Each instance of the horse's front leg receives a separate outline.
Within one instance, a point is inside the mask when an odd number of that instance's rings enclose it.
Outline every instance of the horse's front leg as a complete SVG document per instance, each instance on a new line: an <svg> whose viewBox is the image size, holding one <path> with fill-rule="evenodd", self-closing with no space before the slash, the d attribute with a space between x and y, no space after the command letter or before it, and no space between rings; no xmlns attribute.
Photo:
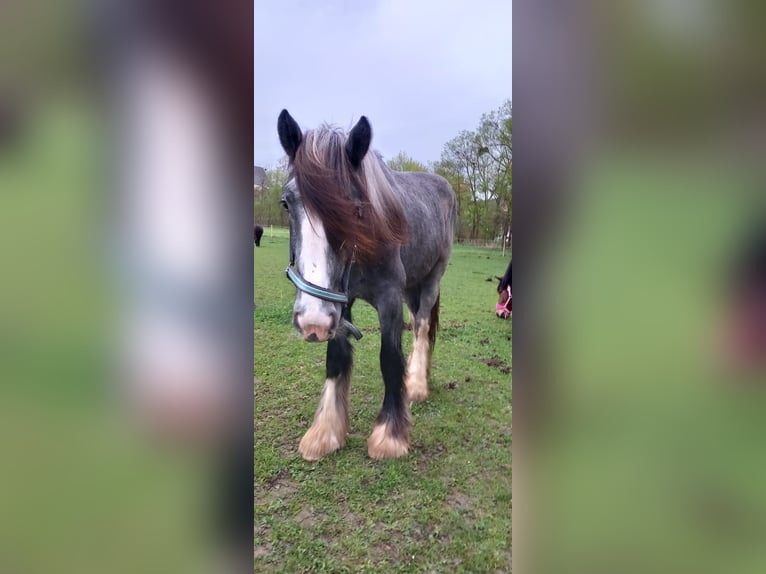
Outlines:
<svg viewBox="0 0 766 574"><path fill-rule="evenodd" d="M300 442L299 451L305 460L315 460L344 446L348 429L348 399L353 361L353 349L348 339L343 335L328 341L326 360L326 379L318 407L312 425ZM350 322L352 317L349 309L343 316Z"/></svg>
<svg viewBox="0 0 766 574"><path fill-rule="evenodd" d="M382 408L372 433L368 439L368 453L370 457L378 459L399 457L407 454L409 446L410 419L404 384L405 363L401 345L402 325L402 305L401 298L397 296L377 304L381 330L381 341L380 362L385 388L385 393Z"/></svg>

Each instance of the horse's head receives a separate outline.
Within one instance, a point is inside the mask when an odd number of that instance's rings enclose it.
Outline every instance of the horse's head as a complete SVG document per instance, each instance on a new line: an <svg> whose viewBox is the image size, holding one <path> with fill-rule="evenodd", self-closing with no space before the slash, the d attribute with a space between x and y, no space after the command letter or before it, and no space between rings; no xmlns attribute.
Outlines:
<svg viewBox="0 0 766 574"><path fill-rule="evenodd" d="M496 314L498 318L506 319L512 314L512 297L511 288L509 284L505 289L498 289L499 299L496 305Z"/></svg>
<svg viewBox="0 0 766 574"><path fill-rule="evenodd" d="M343 277L346 263L340 255L330 248L323 223L305 208L294 177L291 177L283 188L281 203L289 215L290 237L290 262L306 281L323 289L338 292L344 292ZM342 304L322 299L298 288L293 309L293 324L306 341L326 341L334 337L342 313Z"/></svg>
<svg viewBox="0 0 766 574"><path fill-rule="evenodd" d="M380 216L389 207L375 193L375 169L368 154L372 133L368 120L363 116L348 134L327 126L304 133L287 111L283 110L278 119L278 131L281 144L290 161L290 176L283 189L281 204L289 213L292 280L298 286L293 311L293 324L306 341L325 341L334 337L341 321L343 302L332 295L347 295L349 277L355 258L364 263L372 260L381 242L399 240L398 231L402 228L403 216L385 221Z"/></svg>
<svg viewBox="0 0 766 574"><path fill-rule="evenodd" d="M722 333L720 335L722 354L725 365L734 371L766 371L766 225L759 230L754 238L748 240L742 253L737 258L727 279L728 285Z"/></svg>
<svg viewBox="0 0 766 574"><path fill-rule="evenodd" d="M512 311L512 260L511 260L503 277L495 276L498 281L497 291L499 295L499 299L496 305L496 315L500 318L506 319L511 315Z"/></svg>

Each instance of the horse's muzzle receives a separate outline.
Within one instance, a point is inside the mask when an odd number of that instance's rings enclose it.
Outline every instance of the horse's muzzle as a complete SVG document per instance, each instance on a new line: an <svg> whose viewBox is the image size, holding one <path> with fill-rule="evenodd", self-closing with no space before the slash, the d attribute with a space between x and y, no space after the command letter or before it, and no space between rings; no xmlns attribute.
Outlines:
<svg viewBox="0 0 766 574"><path fill-rule="evenodd" d="M335 330L326 326L313 324L309 324L300 328L300 332L306 342L325 342L331 339L335 336Z"/></svg>
<svg viewBox="0 0 766 574"><path fill-rule="evenodd" d="M325 342L331 339L335 336L337 329L337 321L333 315L329 315L310 313L298 313L294 315L293 324L306 342Z"/></svg>

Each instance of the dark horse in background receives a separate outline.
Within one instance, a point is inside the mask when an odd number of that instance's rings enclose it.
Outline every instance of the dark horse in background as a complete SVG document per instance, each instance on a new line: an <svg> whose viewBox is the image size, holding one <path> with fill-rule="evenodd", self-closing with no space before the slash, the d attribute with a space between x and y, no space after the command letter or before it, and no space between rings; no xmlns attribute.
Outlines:
<svg viewBox="0 0 766 574"><path fill-rule="evenodd" d="M369 302L378 312L381 334L380 363L385 389L382 407L368 441L368 453L373 459L399 457L408 453L411 422L408 401L423 401L428 395L427 379L438 325L440 282L451 253L456 217L456 197L448 181L434 174L392 171L376 152L368 152L373 134L369 121L363 116L348 134L327 124L304 133L285 109L278 118L278 137L289 159L290 173L280 201L290 216L290 265L286 273L297 287L292 323L307 341L327 341L326 379L314 421L300 442L299 451L306 460L315 460L345 445L348 428L348 397L352 368L352 347L348 336L362 337L352 322L351 310L356 298ZM410 310L413 326L413 349L406 366L402 348L402 299Z"/></svg>
<svg viewBox="0 0 766 574"><path fill-rule="evenodd" d="M734 264L727 276L723 337L723 358L727 367L736 372L742 373L766 371L766 217L757 228L749 233L735 258Z"/></svg>
<svg viewBox="0 0 766 574"><path fill-rule="evenodd" d="M260 248L260 244L262 236L264 231L262 226L256 224L254 227L254 238L255 246Z"/></svg>
<svg viewBox="0 0 766 574"><path fill-rule="evenodd" d="M496 277L499 281L497 291L499 295L499 299L496 305L496 316L503 319L509 318L512 314L512 258L503 277Z"/></svg>

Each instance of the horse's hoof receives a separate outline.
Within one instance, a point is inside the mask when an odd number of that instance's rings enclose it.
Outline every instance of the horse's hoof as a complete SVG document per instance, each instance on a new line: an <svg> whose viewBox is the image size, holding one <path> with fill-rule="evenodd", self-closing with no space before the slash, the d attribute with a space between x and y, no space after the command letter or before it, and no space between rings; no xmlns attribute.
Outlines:
<svg viewBox="0 0 766 574"><path fill-rule="evenodd" d="M413 402L420 402L426 400L428 396L428 387L426 382L422 380L417 380L415 377L409 378L409 376L405 382L405 386L408 399Z"/></svg>
<svg viewBox="0 0 766 574"><path fill-rule="evenodd" d="M421 402L426 400L428 396L428 392L427 389L417 388L419 389L407 390L407 396L410 401L415 402Z"/></svg>
<svg viewBox="0 0 766 574"><path fill-rule="evenodd" d="M368 453L371 458L376 459L397 458L408 454L409 444L407 437L397 437L393 436L389 433L387 424L380 424L375 426L374 430L368 439Z"/></svg>
<svg viewBox="0 0 766 574"><path fill-rule="evenodd" d="M312 461L318 460L325 455L345 446L345 433L338 434L330 430L312 426L303 437L299 445L298 449L301 455L305 460Z"/></svg>

